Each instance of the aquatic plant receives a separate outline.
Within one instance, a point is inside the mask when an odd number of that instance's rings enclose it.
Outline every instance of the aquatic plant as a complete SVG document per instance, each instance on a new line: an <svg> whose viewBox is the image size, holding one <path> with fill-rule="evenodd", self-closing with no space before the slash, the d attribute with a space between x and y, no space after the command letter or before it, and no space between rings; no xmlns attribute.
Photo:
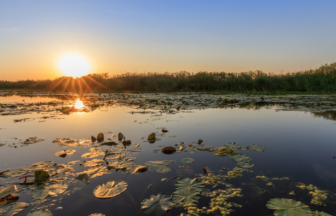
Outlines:
<svg viewBox="0 0 336 216"><path fill-rule="evenodd" d="M126 190L128 185L127 182L123 181L110 181L100 185L99 185L94 189L93 193L97 198L104 199L111 198L120 194Z"/></svg>

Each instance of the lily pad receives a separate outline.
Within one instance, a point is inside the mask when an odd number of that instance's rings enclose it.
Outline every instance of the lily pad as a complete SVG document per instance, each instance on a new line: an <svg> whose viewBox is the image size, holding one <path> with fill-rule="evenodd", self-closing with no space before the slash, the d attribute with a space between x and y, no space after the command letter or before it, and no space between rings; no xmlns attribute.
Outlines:
<svg viewBox="0 0 336 216"><path fill-rule="evenodd" d="M27 214L27 216L50 216L52 215L50 211L46 209L39 209L41 210L32 211Z"/></svg>
<svg viewBox="0 0 336 216"><path fill-rule="evenodd" d="M155 133L151 133L148 137L148 139L149 141L154 140L155 140L156 134Z"/></svg>
<svg viewBox="0 0 336 216"><path fill-rule="evenodd" d="M14 203L12 207L11 207L9 211L7 211L6 216L13 216L19 213L24 210L28 205L29 207L29 204L22 202L16 202L18 203Z"/></svg>
<svg viewBox="0 0 336 216"><path fill-rule="evenodd" d="M105 167L98 167L96 168L92 168L79 173L77 173L77 177L78 176L82 174L86 174L91 178L99 177L105 174L111 174L107 171L109 170Z"/></svg>
<svg viewBox="0 0 336 216"><path fill-rule="evenodd" d="M172 170L168 167L164 166L165 167L162 167L156 170L158 173L167 173L171 171Z"/></svg>
<svg viewBox="0 0 336 216"><path fill-rule="evenodd" d="M238 154L239 153L235 150L228 147L223 147L219 148L216 148L214 151L215 155L218 156L230 156Z"/></svg>
<svg viewBox="0 0 336 216"><path fill-rule="evenodd" d="M169 147L164 147L161 151L165 154L172 154L176 152L176 148L171 146L167 146Z"/></svg>
<svg viewBox="0 0 336 216"><path fill-rule="evenodd" d="M252 158L249 156L240 154L237 154L230 156L231 159L236 162L243 162L248 163L252 161Z"/></svg>
<svg viewBox="0 0 336 216"><path fill-rule="evenodd" d="M174 203L178 203L183 201L186 204L190 204L193 202L197 201L200 197L200 193L201 191L204 187L203 183L198 179L194 179L184 178L179 180L175 183L175 188L177 189L172 195Z"/></svg>
<svg viewBox="0 0 336 216"><path fill-rule="evenodd" d="M86 160L82 163L80 163L80 166L87 167L94 167L102 165L104 162L104 160L102 159L92 159L90 160Z"/></svg>
<svg viewBox="0 0 336 216"><path fill-rule="evenodd" d="M12 206L12 202L10 201L2 201L4 202L0 202L0 215L1 215L7 212Z"/></svg>
<svg viewBox="0 0 336 216"><path fill-rule="evenodd" d="M194 161L194 159L192 158L185 158L181 159L181 162L184 163L193 163Z"/></svg>
<svg viewBox="0 0 336 216"><path fill-rule="evenodd" d="M268 201L266 206L269 209L277 210L274 213L275 216L311 216L312 214L308 206L301 202L290 199L279 198L275 198Z"/></svg>
<svg viewBox="0 0 336 216"><path fill-rule="evenodd" d="M67 184L63 183L55 183L57 184L52 184L41 186L37 188L36 189L33 194L33 198L36 199L44 199L49 195L54 197L58 195L62 194L67 190L68 186Z"/></svg>
<svg viewBox="0 0 336 216"><path fill-rule="evenodd" d="M60 157L65 157L65 156L74 154L76 151L76 150L71 149L69 150L60 151L54 154L57 156Z"/></svg>
<svg viewBox="0 0 336 216"><path fill-rule="evenodd" d="M12 193L14 193L17 189L18 188L14 185L11 186L7 187L5 187L0 189L0 199L1 199L11 194Z"/></svg>
<svg viewBox="0 0 336 216"><path fill-rule="evenodd" d="M109 182L104 183L106 184L99 185L95 188L93 192L96 197L99 198L104 199L111 198L120 194L126 190L128 185L127 182L123 181L111 181Z"/></svg>
<svg viewBox="0 0 336 216"><path fill-rule="evenodd" d="M43 170L38 170L34 172L35 181L43 181L47 179L48 177L49 179L49 176L48 172L47 172Z"/></svg>
<svg viewBox="0 0 336 216"><path fill-rule="evenodd" d="M88 174L84 173L82 174L80 174L75 178L82 181L83 183L88 184L89 182L89 178Z"/></svg>
<svg viewBox="0 0 336 216"><path fill-rule="evenodd" d="M135 170L131 173L134 174L138 172L144 172L148 170L149 169L145 166L139 165L134 169Z"/></svg>
<svg viewBox="0 0 336 216"><path fill-rule="evenodd" d="M333 216L327 213L316 211L312 213L314 214L312 215L317 216Z"/></svg>
<svg viewBox="0 0 336 216"><path fill-rule="evenodd" d="M149 199L145 199L141 204L141 210L145 211L144 212L144 213L149 214L153 212L154 210L157 212L163 211L167 211L173 207L173 205L172 198L167 196L168 195L164 194L161 193L157 195L151 195Z"/></svg>

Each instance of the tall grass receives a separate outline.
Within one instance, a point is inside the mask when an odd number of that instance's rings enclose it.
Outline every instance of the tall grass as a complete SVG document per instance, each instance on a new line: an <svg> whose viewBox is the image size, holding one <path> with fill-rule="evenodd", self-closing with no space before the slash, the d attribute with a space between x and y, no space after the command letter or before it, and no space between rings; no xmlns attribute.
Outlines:
<svg viewBox="0 0 336 216"><path fill-rule="evenodd" d="M153 72L143 73L127 73L119 75L97 74L90 74L80 78L62 77L52 80L24 80L12 82L13 81L0 81L0 89L38 89L60 91L68 91L83 92L111 90L112 91L137 91L158 92L187 91L278 91L313 92L336 92L336 63L324 65L318 68L299 72L280 74L265 73L261 71L253 71L237 73L215 72L206 72L190 73L185 71L174 73L157 73Z"/></svg>

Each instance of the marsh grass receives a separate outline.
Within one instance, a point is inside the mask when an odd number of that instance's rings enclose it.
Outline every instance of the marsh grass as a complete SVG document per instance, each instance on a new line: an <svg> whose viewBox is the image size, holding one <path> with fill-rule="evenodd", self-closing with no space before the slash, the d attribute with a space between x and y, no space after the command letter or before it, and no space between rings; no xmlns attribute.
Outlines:
<svg viewBox="0 0 336 216"><path fill-rule="evenodd" d="M106 73L98 74L90 74L80 78L62 77L52 80L40 80L0 81L0 89L28 89L69 92L116 92L120 91L143 92L164 92L187 91L224 91L243 92L253 94L256 92L262 92L274 94L286 92L311 93L332 93L336 92L336 63L324 65L318 68L299 72L280 74L265 73L261 71L253 71L237 73L217 72L206 72L190 73L185 71L174 73L158 73L154 72L142 73L126 73L119 75L110 76Z"/></svg>

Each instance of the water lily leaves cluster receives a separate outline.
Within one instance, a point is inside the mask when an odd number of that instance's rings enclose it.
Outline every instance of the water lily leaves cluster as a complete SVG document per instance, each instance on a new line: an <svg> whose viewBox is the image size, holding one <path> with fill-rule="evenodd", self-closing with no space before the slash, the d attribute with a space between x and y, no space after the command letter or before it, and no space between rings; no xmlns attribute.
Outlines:
<svg viewBox="0 0 336 216"><path fill-rule="evenodd" d="M182 178L175 183L175 187L176 191L172 194L174 204L175 203L184 202L185 204L189 204L196 201L200 198L200 193L201 191L204 187L203 183L198 179L197 178L193 179L187 178Z"/></svg>
<svg viewBox="0 0 336 216"><path fill-rule="evenodd" d="M95 148L91 148L90 151L91 152L85 153L80 157L87 158L94 158L100 156L104 156L105 154L100 147L93 147Z"/></svg>
<svg viewBox="0 0 336 216"><path fill-rule="evenodd" d="M275 210L274 215L277 216L311 216L321 214L320 212L316 212L317 214L311 212L310 207L301 202L290 199L281 198L276 198L268 201L266 207L267 205L267 208Z"/></svg>
<svg viewBox="0 0 336 216"><path fill-rule="evenodd" d="M161 193L157 195L151 195L149 199L145 199L141 204L141 210L145 212L143 213L149 214L153 212L154 211L156 211L157 215L161 215L159 214L163 211L165 212L171 209L173 206L172 198L167 196L168 195L164 194Z"/></svg>
<svg viewBox="0 0 336 216"><path fill-rule="evenodd" d="M310 191L309 193L312 197L311 204L318 205L326 205L322 203L324 202L322 201L326 201L328 197L328 193L326 191L320 190L315 186L311 184L307 186L304 184L299 182L297 187L299 187L301 189L306 189Z"/></svg>
<svg viewBox="0 0 336 216"><path fill-rule="evenodd" d="M110 181L100 185L99 185L95 188L93 192L96 197L101 199L105 199L114 197L120 194L126 190L128 185L127 182L123 181Z"/></svg>
<svg viewBox="0 0 336 216"><path fill-rule="evenodd" d="M238 168L236 167L231 171L230 171L227 173L228 177L232 178L236 178L240 176L242 176L243 169L242 168Z"/></svg>

